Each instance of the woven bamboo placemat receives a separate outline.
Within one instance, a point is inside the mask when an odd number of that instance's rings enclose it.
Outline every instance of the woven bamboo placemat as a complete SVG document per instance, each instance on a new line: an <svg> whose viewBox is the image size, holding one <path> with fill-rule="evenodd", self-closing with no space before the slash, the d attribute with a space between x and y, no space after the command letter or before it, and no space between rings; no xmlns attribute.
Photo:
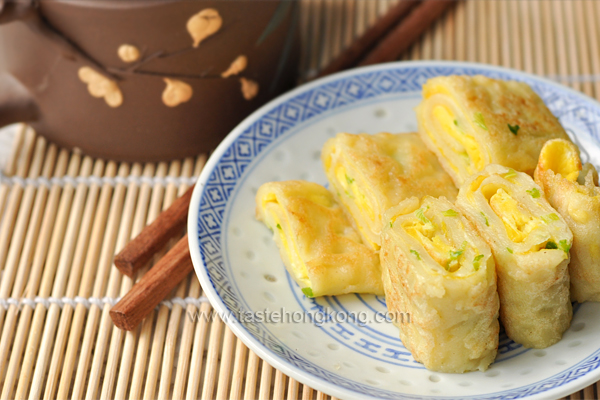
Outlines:
<svg viewBox="0 0 600 400"><path fill-rule="evenodd" d="M189 186L204 166L205 156L167 163L135 164L105 162L57 148L25 128L17 134L0 185L0 370L1 398L204 398L257 398L324 399L329 397L276 371L243 345L219 318L194 320L188 316L201 312L212 311L195 276L190 275L135 332L125 332L113 327L108 312L115 299L127 292L133 283L112 265L113 254ZM520 69L551 78L598 99L600 95L600 27L600 3L590 0L564 1L467 1L456 4L401 59L439 59L476 61ZM302 0L302 38L301 81L310 77L386 11L396 0ZM571 399L598 398L598 383L570 396Z"/></svg>

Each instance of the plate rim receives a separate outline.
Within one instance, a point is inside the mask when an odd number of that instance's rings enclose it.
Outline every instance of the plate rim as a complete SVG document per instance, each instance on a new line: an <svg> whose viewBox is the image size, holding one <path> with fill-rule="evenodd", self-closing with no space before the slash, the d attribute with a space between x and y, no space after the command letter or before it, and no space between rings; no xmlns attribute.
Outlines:
<svg viewBox="0 0 600 400"><path fill-rule="evenodd" d="M317 79L299 86L271 100L253 112L242 121L228 134L211 154L197 180L190 203L187 222L188 242L195 273L207 298L216 312L223 317L223 321L246 346L271 365L299 382L330 395L343 398L373 399L377 397L369 396L335 385L328 381L292 365L264 346L236 320L226 317L230 312L215 289L209 275L201 254L197 228L197 223L200 211L200 200L210 176L226 151L252 123L271 110L301 94L332 82L363 74L405 67L417 67L441 68L446 67L484 69L513 75L540 82L567 92L585 102L590 103L600 110L600 102L580 92L548 78L515 69L482 63L456 61L420 60L418 61L397 61L350 69ZM562 397L584 388L597 381L600 376L600 367L590 373L565 384L524 398L532 399ZM397 392L399 396L424 397L419 395ZM426 398L453 398L446 396L430 396Z"/></svg>

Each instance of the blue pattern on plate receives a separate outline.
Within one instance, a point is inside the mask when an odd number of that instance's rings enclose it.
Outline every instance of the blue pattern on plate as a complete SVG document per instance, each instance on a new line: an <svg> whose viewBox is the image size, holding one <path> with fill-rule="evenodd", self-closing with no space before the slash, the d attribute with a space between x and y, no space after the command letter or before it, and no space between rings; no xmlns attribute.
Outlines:
<svg viewBox="0 0 600 400"><path fill-rule="evenodd" d="M297 125L334 109L383 95L420 91L422 85L428 78L441 75L464 74L470 75L481 74L494 78L524 80L535 90L564 125L583 127L593 141L599 143L597 127L600 120L600 109L591 102L587 101L569 91L529 76L511 73L481 66L466 66L458 64L454 66L417 66L408 64L391 66L386 68L349 75L305 91L266 112L234 141L219 160L202 191L197 229L201 255L209 277L222 302L233 315L249 311L239 293L234 287L224 265L221 253L221 226L226 206L234 187L250 163L271 143ZM425 397L396 393L353 381L319 367L288 347L272 334L260 323L246 321L239 324L269 351L288 364L308 374L345 389L368 396L384 398L401 398L420 399ZM476 397L484 399L521 398L544 392L571 382L598 368L600 364L600 349L581 362L550 378L526 386ZM515 347L507 342L503 351L511 351Z"/></svg>

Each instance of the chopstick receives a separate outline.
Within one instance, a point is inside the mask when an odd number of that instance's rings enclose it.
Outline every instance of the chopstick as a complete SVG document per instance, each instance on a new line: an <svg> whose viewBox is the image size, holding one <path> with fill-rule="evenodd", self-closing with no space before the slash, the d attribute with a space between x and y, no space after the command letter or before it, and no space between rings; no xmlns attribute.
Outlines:
<svg viewBox="0 0 600 400"><path fill-rule="evenodd" d="M186 223L189 206L194 186L192 185L183 195L173 202L171 206L157 217L151 224L144 228L140 234L125 246L121 252L115 256L114 262L116 267L124 274L132 278L135 278L135 273L149 261L155 253L161 249L169 240L181 232Z"/></svg>
<svg viewBox="0 0 600 400"><path fill-rule="evenodd" d="M457 0L401 0L398 4L393 7L359 38L354 42L319 73L316 77L318 78L356 66L364 66L383 62L394 61L416 41L430 26L439 17Z"/></svg>
<svg viewBox="0 0 600 400"><path fill-rule="evenodd" d="M356 65L385 35L420 2L420 0L401 0L394 6L361 36L356 40L327 66L320 71L317 78L341 71Z"/></svg>
<svg viewBox="0 0 600 400"><path fill-rule="evenodd" d="M416 8L382 40L378 43L376 47L363 58L358 65L363 66L392 61L397 60L400 55L405 51L426 31L428 27L448 9L452 5L457 2L454 0L425 0Z"/></svg>
<svg viewBox="0 0 600 400"><path fill-rule="evenodd" d="M365 65L394 60L414 43L423 32L456 1L450 0L401 0L398 4L391 9L329 65L320 72L319 77L343 70L358 65ZM117 328L133 330L177 285L193 269L186 234L109 312ZM115 264L121 272L133 278L136 272L150 260L154 254L184 228L193 189L193 185L185 194L178 199L152 223L148 226L115 257Z"/></svg>
<svg viewBox="0 0 600 400"><path fill-rule="evenodd" d="M126 330L133 330L193 269L188 243L187 234L179 240L175 246L150 269L110 311L110 316L117 327Z"/></svg>

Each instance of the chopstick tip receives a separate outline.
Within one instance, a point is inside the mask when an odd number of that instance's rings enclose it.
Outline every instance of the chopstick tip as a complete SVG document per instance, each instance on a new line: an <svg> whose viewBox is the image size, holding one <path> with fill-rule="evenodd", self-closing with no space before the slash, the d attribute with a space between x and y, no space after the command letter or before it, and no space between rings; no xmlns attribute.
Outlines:
<svg viewBox="0 0 600 400"><path fill-rule="evenodd" d="M131 324L125 313L114 308L118 307L118 303L109 312L110 316L113 321L114 325L120 329L128 331L135 329L136 325Z"/></svg>
<svg viewBox="0 0 600 400"><path fill-rule="evenodd" d="M135 268L132 262L126 258L123 257L121 253L120 253L115 256L114 260L114 264L119 271L125 275L133 279L135 278Z"/></svg>

